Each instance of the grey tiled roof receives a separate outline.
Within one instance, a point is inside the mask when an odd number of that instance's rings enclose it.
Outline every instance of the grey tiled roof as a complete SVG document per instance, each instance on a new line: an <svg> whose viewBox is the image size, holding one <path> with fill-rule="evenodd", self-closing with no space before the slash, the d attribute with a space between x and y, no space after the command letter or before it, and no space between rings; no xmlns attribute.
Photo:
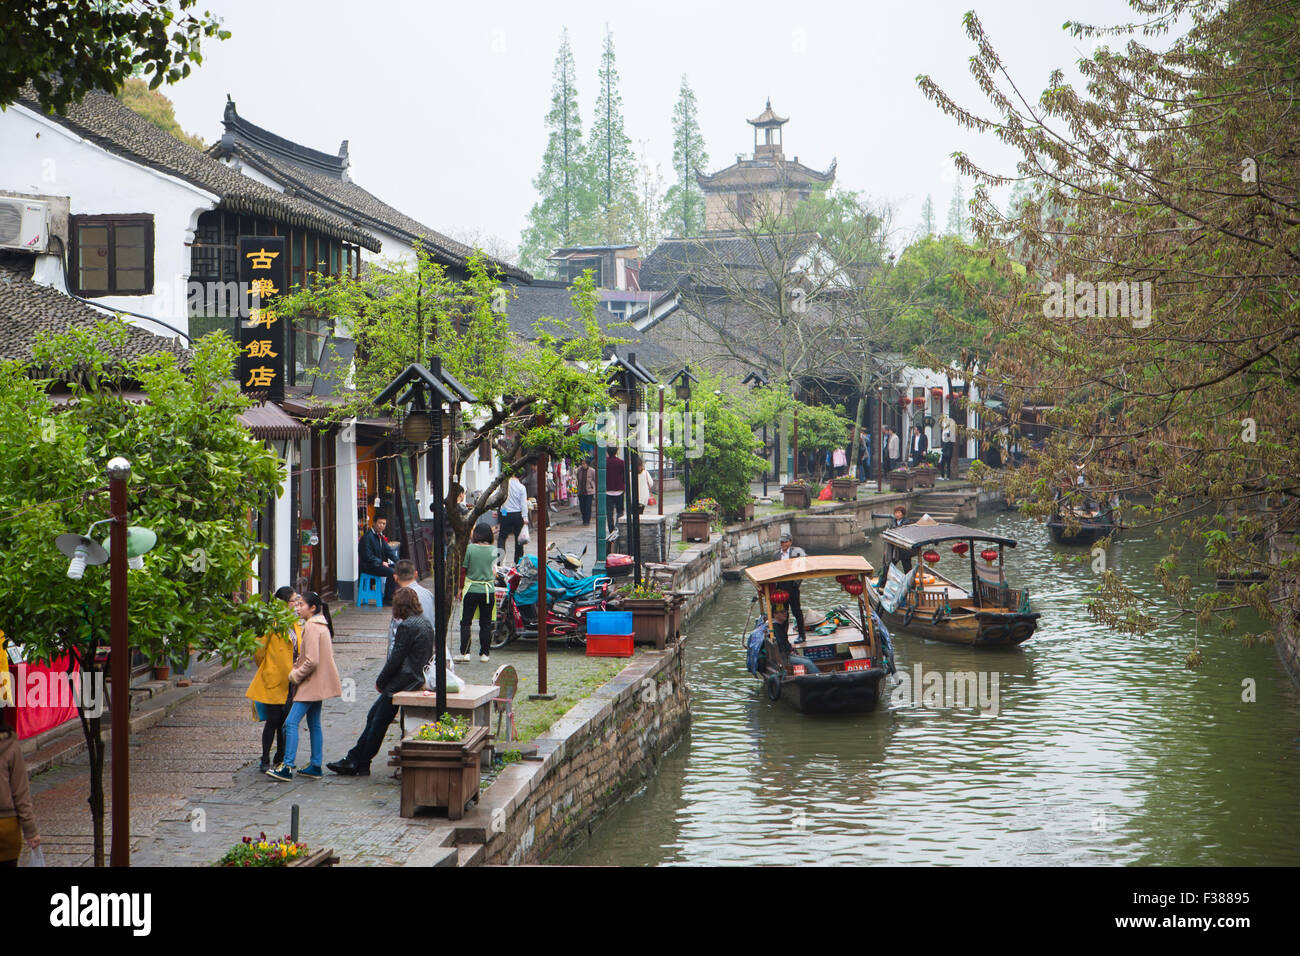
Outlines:
<svg viewBox="0 0 1300 956"><path fill-rule="evenodd" d="M28 363L33 359L32 343L39 332L64 332L78 328L87 328L108 318L121 321L51 288L36 283L31 279L32 257L7 257L0 260L0 358ZM127 340L122 348L108 351L124 360L160 353L174 354L183 359L189 354L172 339L153 334L127 323Z"/></svg>
<svg viewBox="0 0 1300 956"><path fill-rule="evenodd" d="M744 159L710 175L696 172L697 183L707 192L746 191L758 188L794 188L831 183L835 177L837 164L833 161L826 171L818 171L793 160L764 159Z"/></svg>
<svg viewBox="0 0 1300 956"><path fill-rule="evenodd" d="M65 114L50 114L46 117L116 155L169 174L218 195L222 209L275 219L300 227L314 229L332 237L378 252L382 244L375 236L340 217L299 198L279 192L233 170L207 154L166 133L107 93L96 91L87 94L81 103L70 104ZM45 116L30 87L21 93L16 103Z"/></svg>
<svg viewBox="0 0 1300 956"><path fill-rule="evenodd" d="M463 268L473 252L471 248L417 221L384 202L348 178L346 152L334 157L302 146L261 128L238 115L233 104L228 101L223 120L226 131L221 141L209 151L215 156L235 158L250 165L282 186L290 193L322 207L363 228L387 232L411 243L420 238L437 260ZM528 279L529 274L511 264L489 258L489 262L508 276Z"/></svg>
<svg viewBox="0 0 1300 956"><path fill-rule="evenodd" d="M739 273L751 272L759 285L767 279L768 270L781 266L788 266L804 254L817 238L813 233L801 235L773 236L721 235L682 239L672 238L664 240L642 263L639 275L640 289L662 291L688 285L719 286L724 284L718 274L724 270Z"/></svg>

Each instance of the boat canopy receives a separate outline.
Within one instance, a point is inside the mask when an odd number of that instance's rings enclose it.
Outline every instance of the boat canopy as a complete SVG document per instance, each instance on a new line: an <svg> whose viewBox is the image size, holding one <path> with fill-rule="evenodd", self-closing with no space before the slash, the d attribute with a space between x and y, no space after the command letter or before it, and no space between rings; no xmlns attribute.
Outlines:
<svg viewBox="0 0 1300 956"><path fill-rule="evenodd" d="M831 577L844 574L863 574L874 577L874 568L866 558L858 555L830 555L826 556L806 556L770 562L747 568L745 573L752 583L758 586L775 582L820 577Z"/></svg>
<svg viewBox="0 0 1300 956"><path fill-rule="evenodd" d="M1015 548L1017 542L1013 539L956 524L946 523L921 524L917 523L889 529L882 535L884 541L896 547L910 551L922 546L952 540L968 540L987 541Z"/></svg>

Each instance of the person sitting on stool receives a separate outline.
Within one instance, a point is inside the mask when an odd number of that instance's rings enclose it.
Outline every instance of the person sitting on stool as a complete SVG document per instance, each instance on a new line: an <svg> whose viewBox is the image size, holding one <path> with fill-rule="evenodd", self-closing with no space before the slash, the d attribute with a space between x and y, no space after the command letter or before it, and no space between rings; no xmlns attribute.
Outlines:
<svg viewBox="0 0 1300 956"><path fill-rule="evenodd" d="M774 630L778 646L782 653L787 655L792 651L788 639L789 616L793 616L796 623L800 641L806 640L804 617L801 605L799 582L795 581L781 582L781 588L788 592L788 613L781 615L774 614ZM803 549L792 545L790 532L781 532L778 549L775 560L785 560L807 556Z"/></svg>
<svg viewBox="0 0 1300 956"><path fill-rule="evenodd" d="M385 534L388 519L380 512L376 512L371 528L367 529L361 540L359 552L360 569L362 573L383 577L385 581L384 594L383 598L385 605L391 605L396 588L393 576L395 561L390 550L390 543Z"/></svg>

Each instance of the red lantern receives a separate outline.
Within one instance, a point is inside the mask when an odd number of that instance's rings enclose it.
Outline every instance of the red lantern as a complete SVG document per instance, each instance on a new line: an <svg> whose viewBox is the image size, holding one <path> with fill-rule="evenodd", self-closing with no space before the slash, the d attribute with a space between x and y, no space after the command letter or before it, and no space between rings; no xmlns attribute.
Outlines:
<svg viewBox="0 0 1300 956"><path fill-rule="evenodd" d="M787 603L789 599L789 594L786 590L780 589L774 589L769 592L769 600L775 605L783 605Z"/></svg>
<svg viewBox="0 0 1300 956"><path fill-rule="evenodd" d="M943 391L942 387L936 387L931 387L930 391L933 396L940 399L943 395Z"/></svg>
<svg viewBox="0 0 1300 956"><path fill-rule="evenodd" d="M899 405L904 407L910 404L911 399L905 396L901 396L898 400Z"/></svg>
<svg viewBox="0 0 1300 956"><path fill-rule="evenodd" d="M934 550L926 550L922 556L924 561L930 564L937 564L940 560L940 554Z"/></svg>
<svg viewBox="0 0 1300 956"><path fill-rule="evenodd" d="M844 574L836 576L835 580L844 587L853 581L857 580L857 576L852 574Z"/></svg>
<svg viewBox="0 0 1300 956"><path fill-rule="evenodd" d="M999 552L995 549L989 548L981 551L980 555L987 563L991 564L998 558Z"/></svg>
<svg viewBox="0 0 1300 956"><path fill-rule="evenodd" d="M845 591L852 596L858 596L862 594L864 590L864 584L860 581L852 581L844 586Z"/></svg>
<svg viewBox="0 0 1300 956"><path fill-rule="evenodd" d="M952 546L952 551L959 556L965 555L969 549L968 543L963 541L957 541Z"/></svg>

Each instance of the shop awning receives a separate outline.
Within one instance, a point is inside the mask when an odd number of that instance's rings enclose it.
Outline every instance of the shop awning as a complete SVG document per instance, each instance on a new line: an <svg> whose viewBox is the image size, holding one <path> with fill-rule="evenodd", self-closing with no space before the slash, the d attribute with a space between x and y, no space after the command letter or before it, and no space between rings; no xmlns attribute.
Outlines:
<svg viewBox="0 0 1300 956"><path fill-rule="evenodd" d="M296 440L309 438L311 433L309 427L287 414L280 406L269 402L249 408L239 415L239 422L249 429L252 437L264 440Z"/></svg>

